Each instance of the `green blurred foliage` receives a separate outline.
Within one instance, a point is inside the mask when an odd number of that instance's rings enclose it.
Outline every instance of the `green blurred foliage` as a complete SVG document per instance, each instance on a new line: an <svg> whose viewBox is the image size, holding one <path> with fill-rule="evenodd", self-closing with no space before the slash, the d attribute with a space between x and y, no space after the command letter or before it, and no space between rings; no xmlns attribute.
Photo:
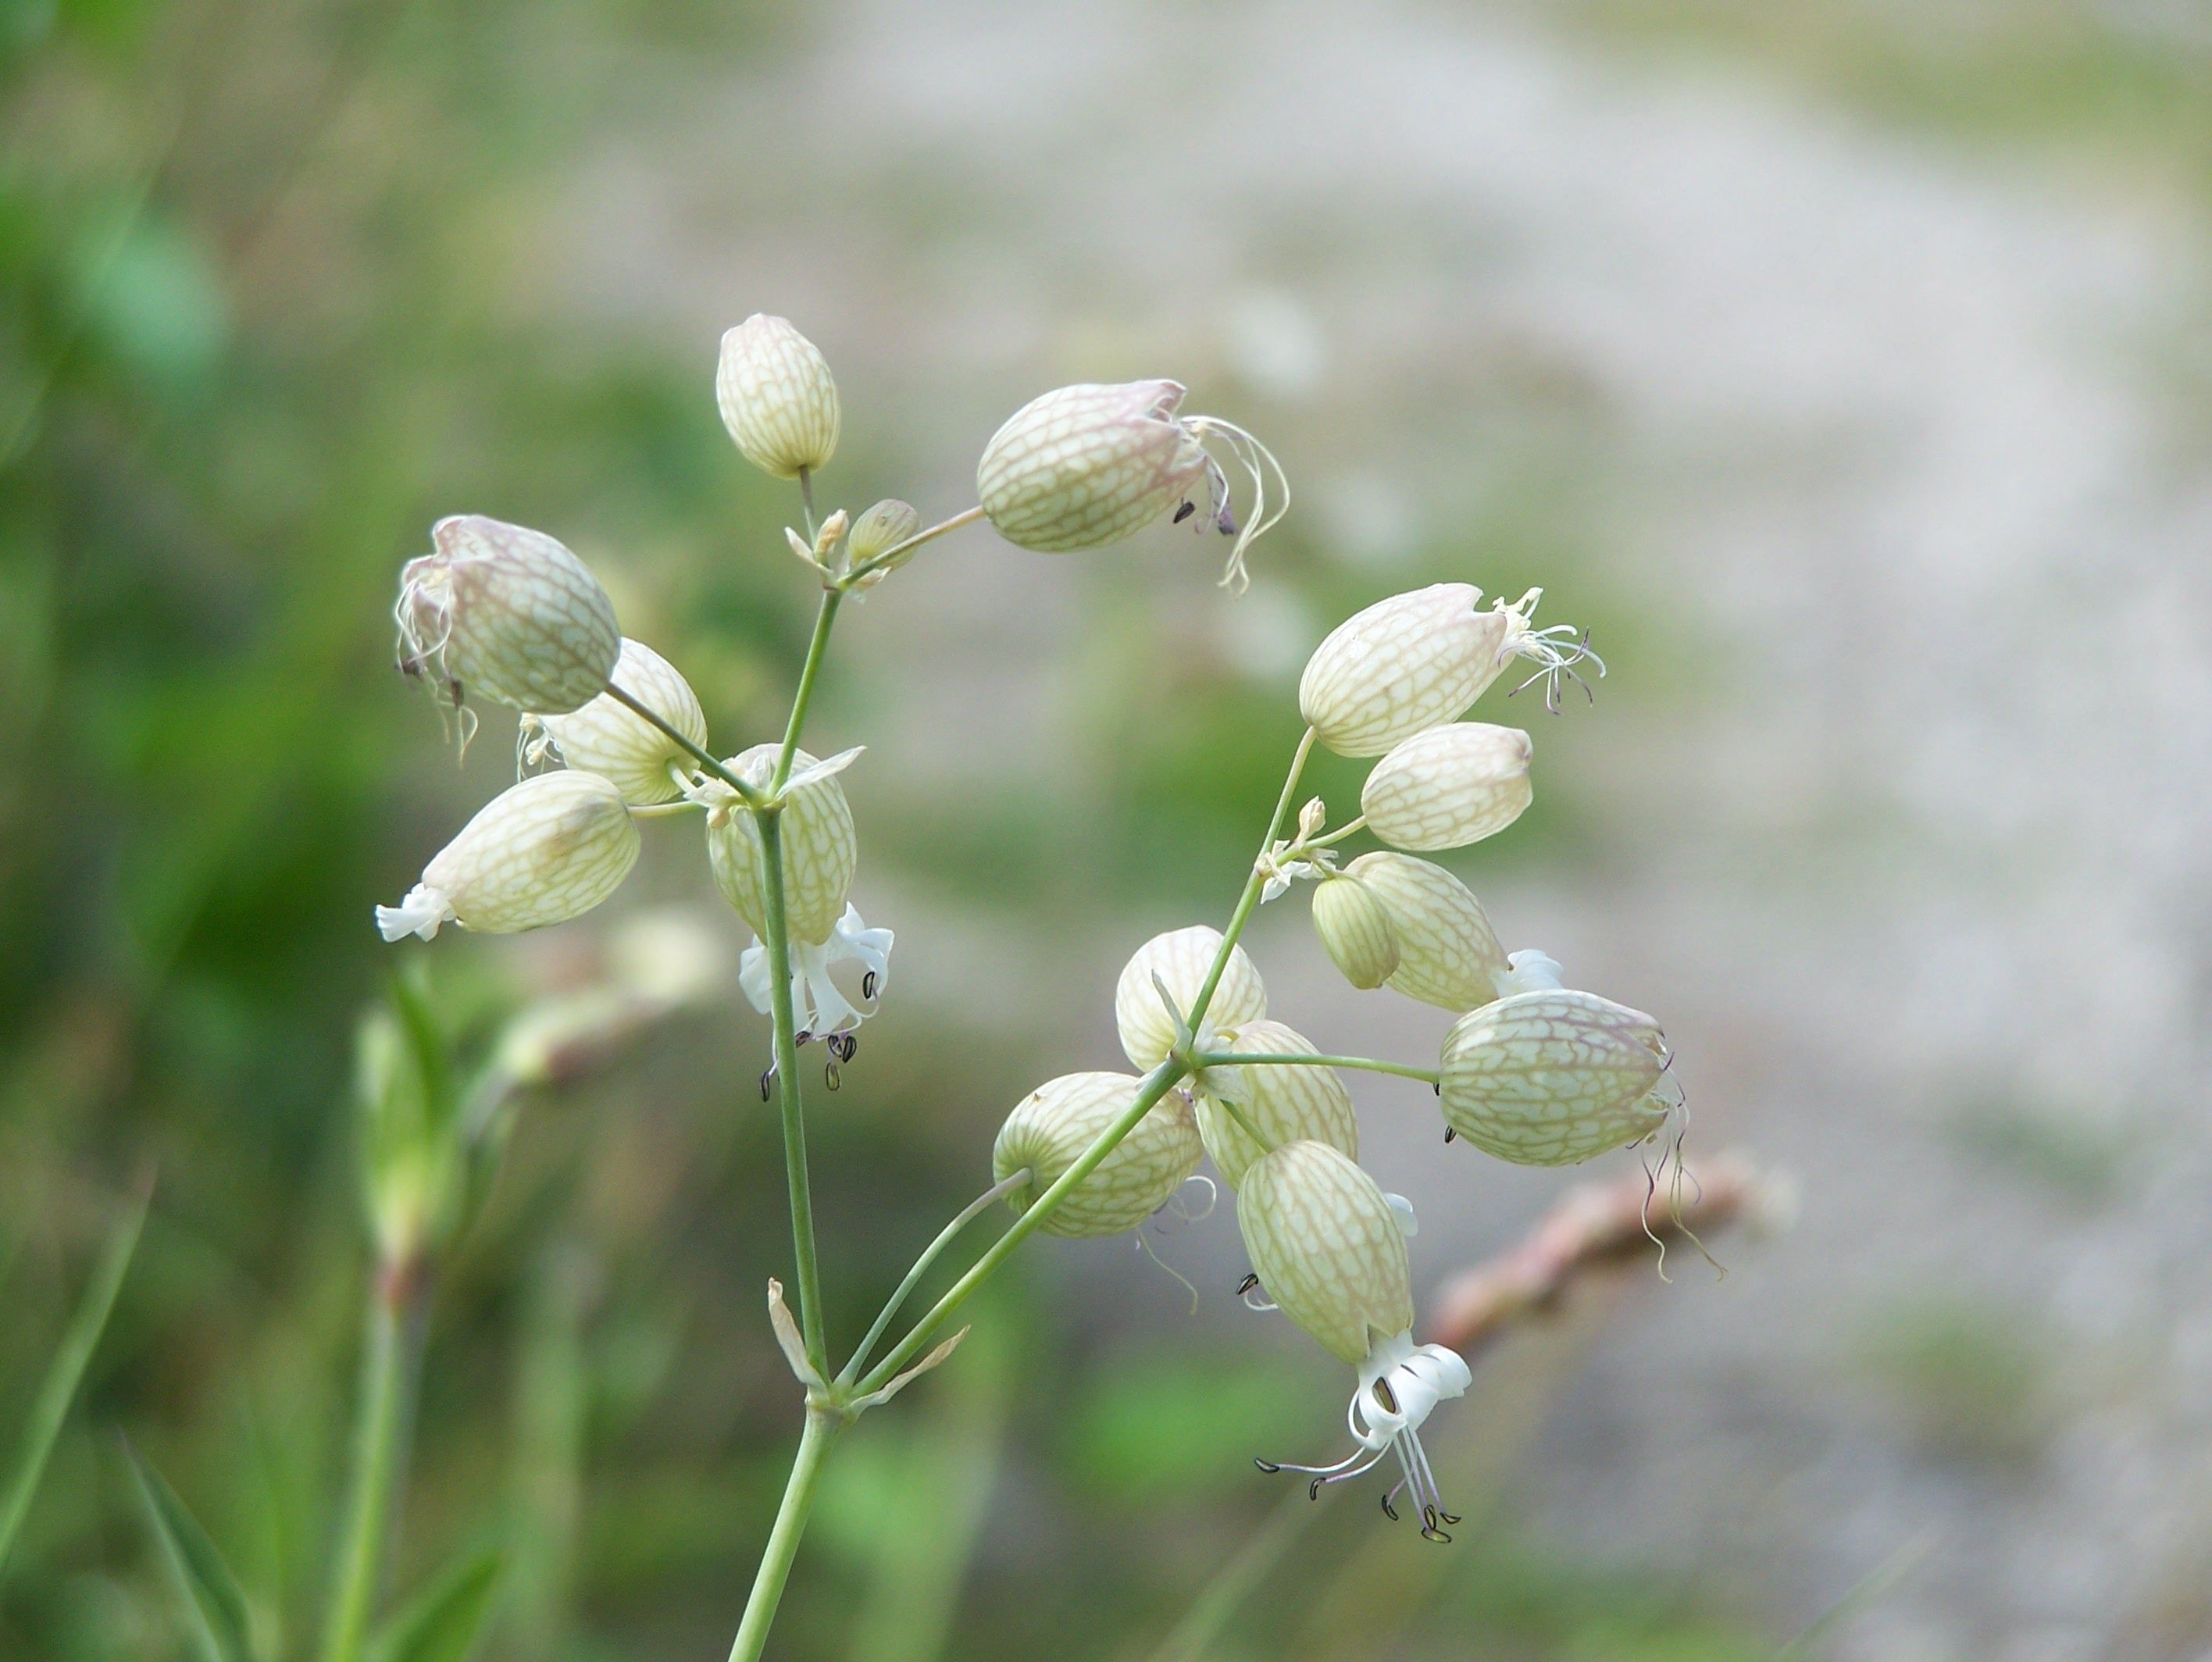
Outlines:
<svg viewBox="0 0 2212 1662"><path fill-rule="evenodd" d="M292 1654L313 1634L339 1489L367 1254L349 1097L353 1033L389 969L368 907L403 890L434 838L505 776L495 733L457 771L389 664L392 578L437 513L463 506L558 529L605 575L626 618L683 665L731 746L772 730L806 636L808 597L774 546L787 494L735 464L705 391L709 346L572 325L539 265L546 204L585 146L654 102L647 53L752 70L804 47L808 13L768 1L8 0L0 9L0 1444L11 1443L100 1234L143 1161L162 1174L143 1248L0 1592L0 1655L36 1662L189 1654L189 1635L112 1429L123 1426L238 1572L258 1634ZM795 1430L793 1392L759 1319L761 1278L788 1253L774 1122L752 1097L760 1032L749 1015L691 1018L578 1088L532 1100L478 1226L439 1278L390 1608L447 1584L491 1540L507 1554L493 1653L538 1659L700 1655L726 1643ZM1106 1350L1035 1264L986 1307L963 1356L852 1441L789 1604L784 1654L1130 1656L1169 1625L1273 1501L1242 1459L1326 1446L1335 1404L1310 1368L1173 1344ZM952 905L1060 919L1218 904L1273 796L1297 725L1285 688L1200 654L1139 656L1160 609L1101 580L1088 650L1069 672L1081 791L962 801L915 790L870 826L869 858ZM992 1119L1033 1082L1033 1058L988 1022L912 1022L890 1008L817 1136L818 1203L848 1342L946 1213L974 1192ZM1404 1614L1436 1655L1734 1659L1755 1647L1692 1592L1562 1563L1490 1527L1444 1593ZM1582 501L1590 394L1540 364L1506 365L1518 402L1498 420L1504 488L1445 544L1410 552L1394 584L1530 565L1559 574L1547 613L1591 622L1612 658L1662 674L1661 622L1616 612L1575 573L1594 534ZM1771 9L1713 4L1690 16L1619 4L1580 8L1596 27L1720 38L1958 104L1970 77L1891 64L1847 5L1772 47ZM2194 139L2205 107L2101 34L2054 31L2024 46L2057 100ZM1881 1367L1964 1403L2030 1388L1978 1336L1913 1331ZM1577 813L1571 769L1555 777L1499 861L1604 863L1603 821ZM479 1034L518 993L507 959L441 940L436 995L456 1030ZM1325 562L1294 519L1265 559L1325 619L1374 598L1376 574ZM1342 1580L1331 1565L1269 1592L1261 1627L1288 1632ZM857 423L838 465L866 480L896 464ZM1325 758L1315 788L1349 803L1358 771ZM915 163L918 199L960 188Z"/></svg>

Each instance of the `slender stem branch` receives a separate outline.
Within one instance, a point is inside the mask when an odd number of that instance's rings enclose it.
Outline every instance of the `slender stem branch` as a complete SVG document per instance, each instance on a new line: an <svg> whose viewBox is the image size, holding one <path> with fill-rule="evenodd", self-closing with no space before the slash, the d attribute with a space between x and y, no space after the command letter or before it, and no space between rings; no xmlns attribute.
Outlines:
<svg viewBox="0 0 2212 1662"><path fill-rule="evenodd" d="M811 1510L829 1449L844 1422L834 1414L810 1407L793 1468L738 1629L729 1653L729 1662L756 1662L763 1652Z"/></svg>
<svg viewBox="0 0 2212 1662"><path fill-rule="evenodd" d="M803 467L799 471L798 479L802 495L803 507L809 540L812 541L818 536L818 526L816 512L811 469Z"/></svg>
<svg viewBox="0 0 2212 1662"><path fill-rule="evenodd" d="M789 777L812 695L826 652L828 641L843 597L842 590L825 586L770 786L771 793L781 792Z"/></svg>
<svg viewBox="0 0 2212 1662"><path fill-rule="evenodd" d="M841 1383L849 1384L856 1376L895 1315L933 1262L968 1225L1008 1193L1030 1181L1034 1174L1026 1166L985 1191L960 1212L939 1233L911 1266L838 1377Z"/></svg>
<svg viewBox="0 0 2212 1662"><path fill-rule="evenodd" d="M1310 1066L1352 1069L1394 1075L1434 1084L1439 1079L1439 1071L1365 1057L1294 1052L1269 1053L1202 1052L1191 1058L1197 1067L1259 1065Z"/></svg>
<svg viewBox="0 0 2212 1662"><path fill-rule="evenodd" d="M853 566L839 580L839 586L849 588L859 579L908 556L912 551L929 541L973 524L984 517L985 511L979 504L933 525L923 529L879 554Z"/></svg>
<svg viewBox="0 0 2212 1662"><path fill-rule="evenodd" d="M1309 840L1304 846L1309 849L1318 849L1335 846L1365 828L1367 822L1364 814L1326 835Z"/></svg>
<svg viewBox="0 0 2212 1662"><path fill-rule="evenodd" d="M1208 1093L1208 1100L1228 1114L1240 1130L1264 1151L1272 1152L1276 1146L1275 1140L1267 1135L1248 1117L1241 1105L1225 1097Z"/></svg>
<svg viewBox="0 0 2212 1662"><path fill-rule="evenodd" d="M1193 1031L1197 1031L1221 980L1239 937L1258 903L1266 877L1256 859L1224 933L1223 943L1186 1017ZM1297 746L1277 803L1260 846L1262 858L1278 840L1318 733L1309 726Z"/></svg>
<svg viewBox="0 0 2212 1662"><path fill-rule="evenodd" d="M775 1070L780 1089L781 1115L794 1245L800 1321L808 1359L818 1376L827 1369L801 1091L795 1038L780 810L756 815L762 842L764 940L770 973Z"/></svg>
<svg viewBox="0 0 2212 1662"><path fill-rule="evenodd" d="M605 685L608 695L673 741L697 762L702 771L732 789L747 804L758 808L769 800L759 790L725 767L723 763L611 680Z"/></svg>
<svg viewBox="0 0 2212 1662"><path fill-rule="evenodd" d="M855 1388L860 1395L880 1388L921 1350L936 1331L991 1277L1016 1247L1048 1218L1068 1193L1086 1178L1185 1074L1183 1065L1170 1058L1147 1074L1129 1107L1100 1135L978 1259Z"/></svg>
<svg viewBox="0 0 2212 1662"><path fill-rule="evenodd" d="M416 1336L412 1331L421 1272L384 1266L372 1282L354 1433L351 1486L322 1651L323 1662L358 1662L378 1589L383 1551L389 1534L392 1503L416 1386Z"/></svg>

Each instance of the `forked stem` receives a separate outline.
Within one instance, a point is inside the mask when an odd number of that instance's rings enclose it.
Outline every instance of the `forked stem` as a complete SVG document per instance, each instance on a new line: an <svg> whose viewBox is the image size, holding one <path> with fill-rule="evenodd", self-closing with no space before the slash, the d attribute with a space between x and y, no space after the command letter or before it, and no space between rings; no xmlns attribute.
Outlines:
<svg viewBox="0 0 2212 1662"><path fill-rule="evenodd" d="M862 1392L880 1388L994 1273L1018 1245L1046 1221L1074 1187L1091 1174L1188 1070L1184 1063L1171 1057L1147 1074L1133 1102L1030 1207L860 1383ZM1202 1022L1238 939L1257 905L1265 879L1264 870L1255 859L1210 969L1184 1020L1195 1030ZM1278 839L1317 736L1310 727L1300 741L1260 847L1261 858Z"/></svg>
<svg viewBox="0 0 2212 1662"><path fill-rule="evenodd" d="M848 1384L854 1379L895 1316L933 1262L963 1230L996 1202L1032 1180L1034 1173L1026 1166L987 1189L951 1220L921 1253L902 1279L839 1375L839 1382Z"/></svg>
<svg viewBox="0 0 2212 1662"><path fill-rule="evenodd" d="M611 679L605 688L608 695L670 738L696 761L702 771L732 789L746 804L757 809L769 799L758 790L724 767L722 762Z"/></svg>

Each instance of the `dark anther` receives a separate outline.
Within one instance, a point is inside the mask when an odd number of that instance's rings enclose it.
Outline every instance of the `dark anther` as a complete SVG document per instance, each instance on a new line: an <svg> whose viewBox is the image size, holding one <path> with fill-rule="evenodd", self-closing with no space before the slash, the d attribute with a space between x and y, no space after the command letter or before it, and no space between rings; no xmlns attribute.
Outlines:
<svg viewBox="0 0 2212 1662"><path fill-rule="evenodd" d="M1324 1480L1317 1476L1310 1483L1309 1495L1310 1501L1317 1501L1322 1488Z"/></svg>
<svg viewBox="0 0 2212 1662"><path fill-rule="evenodd" d="M1441 1098L1441 1082L1439 1078L1438 1080L1432 1082L1432 1095Z"/></svg>
<svg viewBox="0 0 2212 1662"><path fill-rule="evenodd" d="M1387 1490L1382 1496L1381 1504L1382 1512L1394 1522L1400 1520L1400 1515L1392 1503L1392 1494Z"/></svg>
<svg viewBox="0 0 2212 1662"><path fill-rule="evenodd" d="M1241 1297L1260 1285L1260 1277L1256 1272L1248 1274L1237 1286L1235 1295Z"/></svg>
<svg viewBox="0 0 2212 1662"><path fill-rule="evenodd" d="M841 1071L834 1061L824 1064L823 1075L826 1088L832 1091L839 1090L842 1082Z"/></svg>
<svg viewBox="0 0 2212 1662"><path fill-rule="evenodd" d="M1448 1544L1453 1538L1438 1527L1438 1511L1434 1506L1426 1506L1423 1511L1424 1526L1421 1532L1423 1538Z"/></svg>
<svg viewBox="0 0 2212 1662"><path fill-rule="evenodd" d="M423 674L426 666L423 659L413 654L400 654L396 660L396 666L401 673L410 677L416 677Z"/></svg>
<svg viewBox="0 0 2212 1662"><path fill-rule="evenodd" d="M848 1032L834 1032L828 1035L824 1041L831 1054L840 1062L849 1062L858 1048L856 1039Z"/></svg>
<svg viewBox="0 0 2212 1662"><path fill-rule="evenodd" d="M1270 1475L1279 1474L1282 1469L1279 1465L1255 1458L1254 1463L1257 1469Z"/></svg>
<svg viewBox="0 0 2212 1662"><path fill-rule="evenodd" d="M1425 1526L1421 1532L1422 1538L1439 1544L1449 1544L1454 1538L1449 1533L1431 1526Z"/></svg>
<svg viewBox="0 0 2212 1662"><path fill-rule="evenodd" d="M814 1037L810 1029L801 1029L794 1035L794 1047L803 1047Z"/></svg>
<svg viewBox="0 0 2212 1662"><path fill-rule="evenodd" d="M1443 1522L1449 1525L1456 1526L1464 1521L1460 1515L1440 1512L1438 1515Z"/></svg>
<svg viewBox="0 0 2212 1662"><path fill-rule="evenodd" d="M759 1081L759 1089L762 1101L766 1102L771 1098L773 1083L777 1071L772 1065L761 1074Z"/></svg>
<svg viewBox="0 0 2212 1662"><path fill-rule="evenodd" d="M861 985L862 998L866 1000L874 1000L878 981L877 973L871 969L863 975Z"/></svg>
<svg viewBox="0 0 2212 1662"><path fill-rule="evenodd" d="M1193 515L1196 512L1194 502L1186 500L1177 508L1171 523L1179 525Z"/></svg>
<svg viewBox="0 0 2212 1662"><path fill-rule="evenodd" d="M1448 1144L1455 1141L1457 1134L1455 1128L1447 1126L1443 1135L1443 1142Z"/></svg>
<svg viewBox="0 0 2212 1662"><path fill-rule="evenodd" d="M1217 528L1223 536L1234 536L1239 529L1231 507L1225 502L1216 510L1214 517Z"/></svg>

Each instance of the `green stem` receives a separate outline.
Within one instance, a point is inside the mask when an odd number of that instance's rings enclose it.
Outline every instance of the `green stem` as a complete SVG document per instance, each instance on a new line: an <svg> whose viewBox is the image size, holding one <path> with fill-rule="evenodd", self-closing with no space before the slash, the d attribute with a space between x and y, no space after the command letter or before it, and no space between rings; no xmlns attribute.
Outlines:
<svg viewBox="0 0 2212 1662"><path fill-rule="evenodd" d="M1398 1076L1435 1084L1440 1077L1438 1071L1366 1057L1295 1052L1270 1053L1203 1052L1192 1057L1196 1067L1255 1065L1310 1066L1352 1069Z"/></svg>
<svg viewBox="0 0 2212 1662"><path fill-rule="evenodd" d="M1363 815L1326 835L1310 840L1303 845L1309 850L1329 847L1344 841L1366 827L1366 817Z"/></svg>
<svg viewBox="0 0 2212 1662"><path fill-rule="evenodd" d="M940 1232L919 1257L890 1297L839 1376L839 1383L850 1384L895 1315L935 1259L969 1223L1011 1192L1031 1180L1034 1174L1026 1166L985 1191L958 1214Z"/></svg>
<svg viewBox="0 0 2212 1662"><path fill-rule="evenodd" d="M729 1662L755 1662L762 1655L800 1542L830 1447L844 1422L835 1415L810 1406L797 1455L740 1623L729 1653Z"/></svg>
<svg viewBox="0 0 2212 1662"><path fill-rule="evenodd" d="M803 467L799 470L798 480L801 491L804 513L810 543L817 538L818 531L811 469Z"/></svg>
<svg viewBox="0 0 2212 1662"><path fill-rule="evenodd" d="M932 1334L993 1275L1006 1259L1058 1208L1066 1196L1096 1168L1188 1070L1186 1063L1171 1057L1148 1074L1133 1102L986 1252L858 1386L861 1393L878 1389L921 1350ZM1185 1017L1194 1031L1200 1026L1238 938L1256 907L1265 878L1255 859L1206 977ZM1309 727L1299 743L1260 848L1263 854L1277 840L1317 734Z"/></svg>
<svg viewBox="0 0 2212 1662"><path fill-rule="evenodd" d="M826 1357L804 1119L795 1037L780 810L757 814L763 852L763 942L770 969L774 1060L780 1092L781 1125L793 1236L800 1323L808 1358L817 1376L826 1374Z"/></svg>
<svg viewBox="0 0 2212 1662"><path fill-rule="evenodd" d="M1182 1064L1170 1058L1147 1074L1130 1107L1109 1126L969 1269L884 1358L859 1382L855 1393L865 1394L880 1388L922 1349L933 1334L990 1277L1019 1244L1051 1216L1067 1193L1086 1179L1186 1072Z"/></svg>
<svg viewBox="0 0 2212 1662"><path fill-rule="evenodd" d="M826 653L827 645L843 595L842 590L832 587L824 590L769 788L771 795L781 792L788 779L815 686Z"/></svg>
<svg viewBox="0 0 2212 1662"><path fill-rule="evenodd" d="M840 587L850 587L860 579L908 556L913 550L932 540L972 524L984 517L985 510L979 505L921 531L878 555L854 565L838 579Z"/></svg>
<svg viewBox="0 0 2212 1662"><path fill-rule="evenodd" d="M1197 1032L1243 931L1257 906L1266 877L1256 859L1224 934L1224 941L1186 1018L1193 1032ZM1260 848L1263 858L1278 840L1306 763L1317 737L1316 730L1309 726L1299 743Z"/></svg>
<svg viewBox="0 0 2212 1662"><path fill-rule="evenodd" d="M696 761L702 771L731 788L747 804L757 808L769 799L760 791L730 771L708 750L677 730L661 716L610 680L605 688L608 695L669 737Z"/></svg>
<svg viewBox="0 0 2212 1662"><path fill-rule="evenodd" d="M416 1323L421 1283L421 1271L384 1265L372 1284L354 1430L351 1489L322 1651L323 1662L358 1662L379 1586L381 1560L390 1529L392 1506L416 1385Z"/></svg>

